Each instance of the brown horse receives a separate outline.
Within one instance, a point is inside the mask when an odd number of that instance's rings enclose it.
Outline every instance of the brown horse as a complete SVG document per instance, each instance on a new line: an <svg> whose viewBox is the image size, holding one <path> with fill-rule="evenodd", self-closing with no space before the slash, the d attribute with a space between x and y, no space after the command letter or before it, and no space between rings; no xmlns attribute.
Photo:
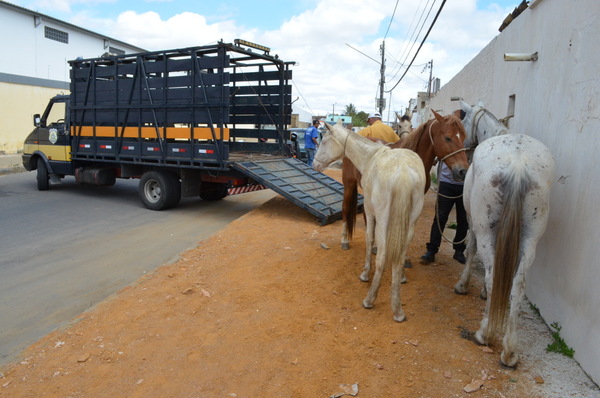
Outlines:
<svg viewBox="0 0 600 398"><path fill-rule="evenodd" d="M429 174L436 158L445 161L453 173L453 178L457 181L463 181L469 166L467 156L464 150L463 142L466 136L464 127L460 119L453 115L443 116L432 110L435 117L412 131L408 136L393 144L388 145L393 148L403 148L412 150L418 154L422 160L425 167L426 180L425 193L429 188L431 183ZM342 160L342 180L344 187L344 196L342 208L342 220L343 218L341 245L343 250L348 250L354 229L358 207L358 186L361 180L361 174L347 157Z"/></svg>

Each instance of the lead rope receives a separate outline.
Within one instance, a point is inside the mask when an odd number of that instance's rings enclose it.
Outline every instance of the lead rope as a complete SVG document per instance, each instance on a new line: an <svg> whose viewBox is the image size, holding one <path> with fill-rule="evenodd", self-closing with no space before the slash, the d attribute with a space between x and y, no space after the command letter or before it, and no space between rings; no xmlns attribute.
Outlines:
<svg viewBox="0 0 600 398"><path fill-rule="evenodd" d="M440 224L438 214L439 214L438 209L438 201L436 198L435 213L435 218L437 223L438 229L441 235L444 240L450 243L456 244L460 244L466 241L466 237L459 242L452 241L446 237L443 233L443 229ZM438 160L437 170L438 180L439 185L439 177L441 174L441 166L443 161L452 156L460 152L467 151L471 148L461 148L447 155L440 160ZM462 194L454 197L444 195L440 193L434 189L430 186L430 190L436 194L436 196L440 196L449 199L457 199L462 197ZM432 146L434 146L434 143L431 132L432 125L438 120L434 120L429 127L428 131Z"/></svg>

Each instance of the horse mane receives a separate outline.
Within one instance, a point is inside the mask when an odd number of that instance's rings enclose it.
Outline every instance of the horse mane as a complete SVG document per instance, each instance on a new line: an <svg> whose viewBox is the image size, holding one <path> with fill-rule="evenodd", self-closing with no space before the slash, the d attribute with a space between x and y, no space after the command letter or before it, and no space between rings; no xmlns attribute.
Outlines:
<svg viewBox="0 0 600 398"><path fill-rule="evenodd" d="M417 153L417 147L423 133L428 125L432 121L428 121L428 122L421 124L404 138L398 141L399 146L403 148L412 150Z"/></svg>
<svg viewBox="0 0 600 398"><path fill-rule="evenodd" d="M417 151L418 144L421 138L425 131L429 128L430 124L438 119L431 119L426 122L420 125L415 129L405 138L399 141L400 147L408 149L418 152ZM444 120L448 123L455 125L460 129L464 129L462 122L456 115L450 114L451 115L444 116Z"/></svg>

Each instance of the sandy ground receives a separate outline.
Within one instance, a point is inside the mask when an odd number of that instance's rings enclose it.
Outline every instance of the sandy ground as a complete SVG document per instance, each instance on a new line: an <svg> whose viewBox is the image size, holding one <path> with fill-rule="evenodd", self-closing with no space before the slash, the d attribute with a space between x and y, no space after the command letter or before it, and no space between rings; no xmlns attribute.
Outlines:
<svg viewBox="0 0 600 398"><path fill-rule="evenodd" d="M459 297L452 290L463 266L452 260L452 246L445 242L434 264L426 266L417 263L428 239L435 197L430 192L409 254L415 267L407 270L409 280L401 290L407 322L393 322L389 299L390 270L385 275L375 307L369 311L360 306L369 285L358 278L364 259L364 228L361 221L350 251L339 249L340 221L322 228L311 214L278 196L182 255L178 261L162 267L76 319L70 327L52 333L25 351L19 361L0 370L0 397L342 397L599 397L599 391L573 360L544 350L551 341L549 330L525 304L522 308L521 363L515 371L499 366L500 344L483 348L460 336L477 329L485 303L478 296L482 277L480 271L468 295ZM326 171L339 180L339 170Z"/></svg>

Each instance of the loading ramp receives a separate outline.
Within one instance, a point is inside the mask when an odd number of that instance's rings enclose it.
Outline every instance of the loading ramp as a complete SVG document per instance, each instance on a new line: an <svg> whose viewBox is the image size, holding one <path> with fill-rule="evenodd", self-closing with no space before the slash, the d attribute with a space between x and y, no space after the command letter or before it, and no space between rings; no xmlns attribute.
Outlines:
<svg viewBox="0 0 600 398"><path fill-rule="evenodd" d="M296 158L285 158L283 159L276 159L236 162L234 168L271 189L317 217L320 221L321 226L329 224L342 218L343 186L340 182L322 173L316 171ZM359 210L363 205L363 197L359 194Z"/></svg>

